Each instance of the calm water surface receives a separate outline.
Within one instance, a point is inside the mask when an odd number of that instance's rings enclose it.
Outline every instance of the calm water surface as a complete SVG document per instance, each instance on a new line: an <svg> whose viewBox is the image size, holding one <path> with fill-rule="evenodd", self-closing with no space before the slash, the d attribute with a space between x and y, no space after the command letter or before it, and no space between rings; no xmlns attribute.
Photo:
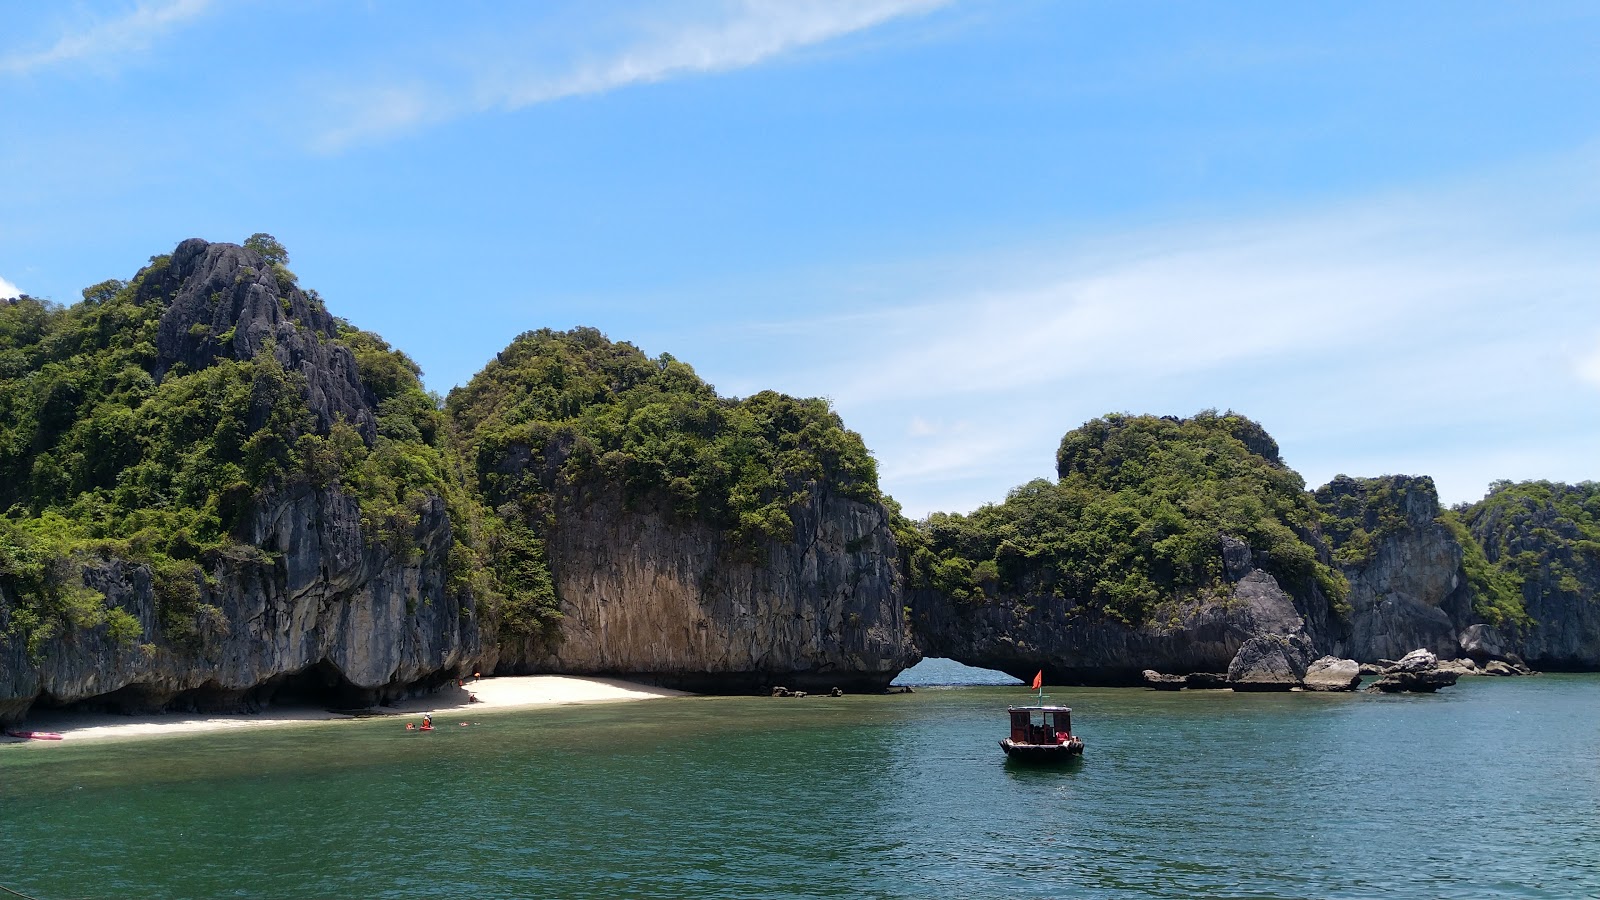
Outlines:
<svg viewBox="0 0 1600 900"><path fill-rule="evenodd" d="M1057 772L1010 768L998 750L1006 706L1030 695L1016 686L924 688L914 695L791 699L695 698L480 715L430 734L407 733L390 719L120 742L0 746L0 883L47 900L74 897L758 897L1567 898L1600 896L1600 676L1470 679L1435 696L1174 694L1134 690L1046 689L1051 701L1069 704L1089 750L1081 765Z"/></svg>

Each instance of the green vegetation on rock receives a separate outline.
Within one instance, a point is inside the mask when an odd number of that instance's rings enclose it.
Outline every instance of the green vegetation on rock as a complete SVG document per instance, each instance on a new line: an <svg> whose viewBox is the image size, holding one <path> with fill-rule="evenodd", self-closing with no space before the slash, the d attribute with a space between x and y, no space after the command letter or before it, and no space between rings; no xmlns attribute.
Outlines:
<svg viewBox="0 0 1600 900"><path fill-rule="evenodd" d="M161 255L129 283L107 281L85 290L83 302L68 308L26 297L0 305L0 588L8 599L5 630L35 648L52 634L104 624L124 644L161 638L180 647L193 639L199 622L218 613L201 602L212 564L244 536L235 533L255 504L297 483L337 487L360 499L364 529L402 554L421 514L436 496L456 505L469 503L436 403L421 388L416 365L376 337L341 324L335 335L329 322L315 340L348 346L377 410L377 433L366 436L342 418L321 429L308 403L306 377L280 363L270 336L253 355L235 359L228 341L210 342L211 358L198 368L180 361L162 371L158 363L161 324L173 296L153 286L171 261ZM100 608L81 579L85 562L123 559L149 568L159 608L162 635L146 635L122 610ZM468 549L455 555L464 581L478 569ZM208 339L191 325L181 330L188 339ZM277 266L288 259L274 240Z"/></svg>
<svg viewBox="0 0 1600 900"><path fill-rule="evenodd" d="M687 365L666 354L652 360L631 344L610 341L596 329L580 328L567 332L540 330L521 335L467 385L452 392L446 405L463 445L475 448L475 471L487 502L495 511L489 550L501 579L554 606L545 545L557 493L600 483L619 485L630 502L646 498L666 504L678 517L702 521L727 532L734 544L753 550L766 540L793 540L790 510L824 486L836 494L869 501L878 499L875 464L858 435L846 429L824 399L799 399L766 390L742 400L722 398Z"/></svg>
<svg viewBox="0 0 1600 900"><path fill-rule="evenodd" d="M959 601L980 604L1001 597L1055 595L1130 624L1143 623L1156 604L1166 599L1220 594L1226 590L1220 547L1223 535L1245 540L1255 553L1257 562L1289 590L1306 596L1318 588L1337 611L1347 589L1344 579L1323 560L1316 538L1316 512L1299 476L1281 464L1276 445L1256 423L1235 414L1207 411L1185 421L1170 417L1107 415L1065 435L1058 451L1058 481L1036 480L1013 490L1003 503L986 506L967 516L935 514L925 522L926 543L909 550L912 586L943 591Z"/></svg>
<svg viewBox="0 0 1600 900"><path fill-rule="evenodd" d="M1455 508L1452 515L1459 533L1467 532L1475 554L1468 552L1467 569L1479 597L1475 610L1491 623L1529 624L1524 602L1524 590L1572 595L1576 600L1587 592L1591 601L1600 566L1600 482L1589 481L1573 485L1541 481L1513 482L1497 481L1483 501Z"/></svg>
<svg viewBox="0 0 1600 900"><path fill-rule="evenodd" d="M1404 476L1357 479L1340 474L1328 484L1318 488L1312 495L1319 513L1322 532L1333 549L1333 560L1340 565L1360 565L1371 561L1379 543L1385 538L1404 531L1408 526L1404 502L1407 492L1413 489L1412 479ZM1431 478L1424 477L1426 491L1436 497Z"/></svg>

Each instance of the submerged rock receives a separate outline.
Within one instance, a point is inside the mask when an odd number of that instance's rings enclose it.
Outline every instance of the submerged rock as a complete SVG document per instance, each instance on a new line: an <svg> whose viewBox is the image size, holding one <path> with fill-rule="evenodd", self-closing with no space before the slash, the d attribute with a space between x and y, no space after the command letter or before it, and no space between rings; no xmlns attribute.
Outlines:
<svg viewBox="0 0 1600 900"><path fill-rule="evenodd" d="M1441 669L1413 671L1397 671L1385 675L1371 686L1367 691L1388 693L1403 692L1417 692L1432 693L1440 688L1456 684L1458 677L1457 672Z"/></svg>

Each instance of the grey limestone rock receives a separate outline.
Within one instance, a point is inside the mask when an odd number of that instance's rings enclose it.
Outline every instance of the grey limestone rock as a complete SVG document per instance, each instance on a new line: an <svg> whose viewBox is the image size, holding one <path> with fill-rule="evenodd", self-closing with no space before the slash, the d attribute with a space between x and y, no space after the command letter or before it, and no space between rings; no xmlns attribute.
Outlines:
<svg viewBox="0 0 1600 900"><path fill-rule="evenodd" d="M1471 593L1462 565L1463 550L1451 531L1439 519L1442 513L1433 481L1429 477L1392 476L1364 480L1340 476L1317 491L1318 502L1328 509L1349 503L1365 510L1369 520L1362 523L1374 536L1364 558L1339 566L1351 586L1347 599L1351 609L1346 630L1334 644L1336 653L1364 662L1395 657L1414 647L1426 647L1442 657L1456 655L1459 632L1472 620Z"/></svg>
<svg viewBox="0 0 1600 900"><path fill-rule="evenodd" d="M1469 626L1461 634L1459 640L1460 653L1482 665L1494 660L1502 660L1512 653L1510 642L1506 638L1498 629L1491 625L1480 623Z"/></svg>
<svg viewBox="0 0 1600 900"><path fill-rule="evenodd" d="M157 300L165 303L156 341L157 358L151 371L158 381L178 365L192 372L212 366L219 357L247 361L267 347L284 369L304 377L306 400L323 431L340 417L357 427L370 441L377 427L372 399L361 383L354 356L348 348L329 340L338 336L337 326L329 312L254 251L236 245L189 238L177 246L165 266L153 266L143 271L139 291L142 303Z"/></svg>
<svg viewBox="0 0 1600 900"><path fill-rule="evenodd" d="M1318 691L1354 691L1361 681L1360 665L1356 661L1328 656L1324 656L1313 662L1308 668L1303 680L1303 685L1307 690Z"/></svg>
<svg viewBox="0 0 1600 900"><path fill-rule="evenodd" d="M1437 668L1439 664L1439 658L1432 652L1424 648L1420 648L1409 652L1385 670L1385 674L1391 674L1397 672L1413 672Z"/></svg>
<svg viewBox="0 0 1600 900"><path fill-rule="evenodd" d="M1154 670L1145 670L1142 674L1146 685L1156 690L1176 691L1185 687L1187 683L1187 676L1164 674Z"/></svg>
<svg viewBox="0 0 1600 900"><path fill-rule="evenodd" d="M1238 538L1227 535L1220 536L1221 552L1225 576L1231 581L1236 582L1248 575L1253 568L1252 553L1248 543Z"/></svg>
<svg viewBox="0 0 1600 900"><path fill-rule="evenodd" d="M1243 644L1228 667L1228 684L1234 691L1285 691L1300 686L1307 670L1307 658L1312 649L1310 640L1302 631L1290 635L1274 634L1251 639Z"/></svg>
<svg viewBox="0 0 1600 900"><path fill-rule="evenodd" d="M559 501L549 541L550 564L563 614L555 641L499 647L495 670L625 676L704 692L767 693L773 684L811 691L882 691L899 672L920 658L907 633L903 615L903 584L887 513L883 506L834 495L822 484L813 489L811 499L789 511L796 527L793 541L771 541L754 553L730 544L724 533L705 523L684 520L644 499L628 503L616 487L597 485L571 490Z"/></svg>
<svg viewBox="0 0 1600 900"><path fill-rule="evenodd" d="M248 542L203 561L207 577L197 582L192 643L122 646L110 640L102 626L48 642L34 659L15 641L0 644L0 721L19 721L40 696L57 705L88 703L107 710L131 712L173 708L224 711L255 710L282 693L311 693L344 707L368 706L446 682L452 672L467 670L480 648L472 600L452 594L446 587L445 562L451 542L451 526L442 501L433 501L406 541L416 552L398 553L363 536L358 503L338 491L294 484L258 503L245 528ZM84 583L104 594L108 605L123 608L142 624L146 635L160 634L160 606L148 568L112 558L92 561L81 569Z"/></svg>
<svg viewBox="0 0 1600 900"><path fill-rule="evenodd" d="M1441 667L1438 659L1430 650L1419 648L1406 654L1392 665L1385 668L1382 677L1369 688L1368 692L1421 692L1430 693L1457 682L1460 672L1452 667Z"/></svg>
<svg viewBox="0 0 1600 900"><path fill-rule="evenodd" d="M1454 685L1459 677L1457 672L1435 668L1433 669L1391 672L1383 676L1366 690L1370 692L1394 693L1401 692L1433 693L1442 687Z"/></svg>
<svg viewBox="0 0 1600 900"><path fill-rule="evenodd" d="M957 603L929 589L910 592L913 633L921 653L1003 671L1026 681L1042 666L1056 683L1144 686L1144 671L1205 673L1227 670L1244 643L1262 636L1300 634L1326 610L1326 601L1319 593L1300 598L1285 592L1270 573L1252 568L1226 595L1172 600L1154 607L1145 623L1135 626L1075 605L1057 595L1000 596L977 605ZM1190 675L1187 684L1196 688L1196 676Z"/></svg>
<svg viewBox="0 0 1600 900"><path fill-rule="evenodd" d="M1454 672L1458 675L1480 675L1484 673L1470 658L1457 658L1459 659L1443 660L1439 661L1438 666L1441 670Z"/></svg>

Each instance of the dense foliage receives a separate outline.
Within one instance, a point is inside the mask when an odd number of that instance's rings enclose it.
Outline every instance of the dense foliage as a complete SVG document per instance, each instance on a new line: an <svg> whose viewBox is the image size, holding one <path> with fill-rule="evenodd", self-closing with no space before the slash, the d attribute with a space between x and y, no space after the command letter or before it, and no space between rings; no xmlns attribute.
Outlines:
<svg viewBox="0 0 1600 900"><path fill-rule="evenodd" d="M82 563L92 557L125 559L147 566L152 573L164 639L184 644L216 610L201 603L212 561L237 542L233 531L261 498L295 481L338 487L359 498L368 534L390 542L399 552L432 496L467 501L447 448L438 404L422 390L415 364L377 337L343 325L314 339L346 344L353 351L363 385L377 409L378 433L365 436L342 420L320 431L307 405L305 378L280 364L271 341L251 358L233 359L221 343L211 364L191 371L180 363L157 379L157 331L170 298L140 287L170 263L158 256L131 284L111 280L85 290L83 302L68 308L26 297L0 305L0 584L9 600L4 629L34 647L62 630L106 624L122 643L153 642L123 610L111 609L81 581ZM293 289L282 246L259 234L252 239L273 250L286 290ZM461 579L472 578L470 560L457 552Z"/></svg>
<svg viewBox="0 0 1600 900"><path fill-rule="evenodd" d="M520 336L467 385L452 392L446 405L463 444L475 447L475 469L488 503L496 510L492 554L504 580L532 591L550 590L544 542L555 492L565 487L603 481L620 485L629 499L648 497L666 502L678 516L704 521L727 531L735 544L754 549L765 539L793 540L791 509L824 483L835 493L862 499L877 499L875 463L856 434L845 429L825 400L794 398L766 390L743 400L722 398L687 365L665 354L652 360L631 344L612 342L595 329L581 328L566 332L540 330Z"/></svg>
<svg viewBox="0 0 1600 900"><path fill-rule="evenodd" d="M1371 561L1379 543L1386 537L1403 532L1408 526L1404 501L1406 492L1419 487L1431 493L1435 493L1431 478L1424 477L1427 486L1415 485L1405 476L1356 479L1341 475L1313 493L1323 533L1332 548L1334 561L1342 565L1359 565Z"/></svg>
<svg viewBox="0 0 1600 900"><path fill-rule="evenodd" d="M1058 481L1036 480L1013 490L1003 503L983 507L968 516L935 514L925 523L926 545L910 548L912 585L942 591L962 602L981 603L1000 596L1055 595L1131 624L1143 623L1154 605L1165 598L1203 595L1225 589L1219 541L1224 534L1248 541L1261 565L1290 590L1307 594L1317 587L1337 608L1348 588L1341 576L1320 558L1314 530L1316 515L1300 477L1279 462L1276 446L1254 421L1209 410L1187 420L1167 417L1108 415L1065 435L1058 453Z"/></svg>
<svg viewBox="0 0 1600 900"><path fill-rule="evenodd" d="M1470 533L1467 571L1481 599L1476 610L1490 622L1528 623L1524 593L1529 590L1594 599L1594 586L1600 577L1600 482L1584 482L1574 485L1537 481L1514 483L1499 480L1481 502L1457 507L1451 514L1459 533Z"/></svg>

